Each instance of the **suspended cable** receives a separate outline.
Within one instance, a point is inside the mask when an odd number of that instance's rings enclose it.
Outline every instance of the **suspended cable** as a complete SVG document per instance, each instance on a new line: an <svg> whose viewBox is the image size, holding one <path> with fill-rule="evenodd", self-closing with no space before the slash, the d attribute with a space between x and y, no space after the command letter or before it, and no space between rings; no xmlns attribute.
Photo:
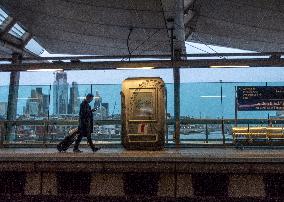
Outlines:
<svg viewBox="0 0 284 202"><path fill-rule="evenodd" d="M186 41L185 42L186 44L196 49L206 53L211 54L210 52L204 50L193 45Z"/></svg>
<svg viewBox="0 0 284 202"><path fill-rule="evenodd" d="M88 43L83 42L79 41L73 41L64 39L60 39L44 35L36 35L39 36L44 37L48 39L50 39L56 41L66 42L71 43L85 45L93 47L97 47L106 48L112 49L125 50L125 47L110 46L100 45Z"/></svg>
<svg viewBox="0 0 284 202"><path fill-rule="evenodd" d="M206 46L207 47L214 52L218 54L221 54L219 53L211 47L209 46L205 43L196 35L196 39ZM223 56L218 56L222 59L227 59Z"/></svg>
<svg viewBox="0 0 284 202"><path fill-rule="evenodd" d="M129 44L130 37L133 30L131 27L129 30L129 33L127 39L127 47L129 55L129 62L131 58L131 54Z"/></svg>
<svg viewBox="0 0 284 202"><path fill-rule="evenodd" d="M135 51L142 46L151 39L154 35L160 31L161 30L156 30L153 34L147 37L144 41L131 51L131 54ZM124 58L120 61L124 61L125 58Z"/></svg>
<svg viewBox="0 0 284 202"><path fill-rule="evenodd" d="M156 9L143 9L131 8L119 7L109 6L95 5L91 3L87 3L83 2L85 3L69 0L60 0L60 1L68 3L70 3L78 5L86 5L92 7L99 8L103 8L116 10L129 11L133 11L146 12L161 13L163 12L163 8L162 10ZM167 12L172 12L175 10L167 10ZM179 11L183 12L183 10L181 10Z"/></svg>
<svg viewBox="0 0 284 202"><path fill-rule="evenodd" d="M163 8L163 4L162 0L160 0L160 4L162 9L163 16L165 29L168 30L166 16L165 18L165 13ZM171 43L171 37L167 31L167 34L169 39L169 43Z"/></svg>
<svg viewBox="0 0 284 202"><path fill-rule="evenodd" d="M35 10L29 9L24 8L12 7L12 9L18 9L34 13L36 13L49 17L49 18L52 17L56 19L61 19L80 22L87 24L97 25L104 26L114 27L118 27L126 29L129 29L129 25L121 25L106 23L102 23L90 21L84 20L83 19L69 18L56 15L52 15L44 12L42 11ZM132 26L133 29L149 29L156 30L165 29L161 27L136 26Z"/></svg>

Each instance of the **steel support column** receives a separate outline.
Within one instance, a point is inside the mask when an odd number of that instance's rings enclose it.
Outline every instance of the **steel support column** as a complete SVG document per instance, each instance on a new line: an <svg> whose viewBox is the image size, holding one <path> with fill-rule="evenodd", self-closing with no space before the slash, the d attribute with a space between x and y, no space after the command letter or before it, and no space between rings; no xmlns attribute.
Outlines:
<svg viewBox="0 0 284 202"><path fill-rule="evenodd" d="M174 61L178 61L182 60L182 55L186 53L185 45L184 41L185 41L184 17L184 0L176 0L175 3L175 7L174 28L174 43L173 45L174 49L174 53L173 55ZM174 115L175 119L174 124L174 131L175 129L174 137L176 145L176 147L178 147L180 143L180 66L173 68L174 86Z"/></svg>
<svg viewBox="0 0 284 202"><path fill-rule="evenodd" d="M17 108L17 103L19 86L20 72L18 71L13 71L12 73L11 71L10 77L9 94L8 99L7 116L7 120L10 121L16 120ZM22 55L18 53L13 53L12 58L12 63L15 64L21 64L22 60ZM10 124L8 124L7 130L7 134L5 135L10 135L12 131L12 125Z"/></svg>
<svg viewBox="0 0 284 202"><path fill-rule="evenodd" d="M176 145L179 145L180 141L180 70L179 68L175 68L173 69L174 83L174 115L175 119L174 124L174 138Z"/></svg>

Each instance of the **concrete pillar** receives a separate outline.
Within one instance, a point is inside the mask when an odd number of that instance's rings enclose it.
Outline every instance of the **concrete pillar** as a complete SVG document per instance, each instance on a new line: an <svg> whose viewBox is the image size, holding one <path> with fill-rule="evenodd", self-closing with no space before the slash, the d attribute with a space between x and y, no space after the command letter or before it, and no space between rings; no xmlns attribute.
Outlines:
<svg viewBox="0 0 284 202"><path fill-rule="evenodd" d="M175 175L173 174L160 174L159 182L158 191L157 195L160 197L175 197Z"/></svg>
<svg viewBox="0 0 284 202"><path fill-rule="evenodd" d="M177 174L176 191L176 197L193 197L194 194L192 182L192 178L190 174Z"/></svg>
<svg viewBox="0 0 284 202"><path fill-rule="evenodd" d="M57 195L58 191L57 193L57 180L56 173L42 173L42 195Z"/></svg>
<svg viewBox="0 0 284 202"><path fill-rule="evenodd" d="M229 197L237 198L248 197L255 197L264 198L265 196L265 185L263 180L263 176L257 175L231 175L233 176L229 176L229 182L228 193Z"/></svg>
<svg viewBox="0 0 284 202"><path fill-rule="evenodd" d="M92 177L90 188L90 195L97 196L125 196L124 189L123 174L94 174Z"/></svg>
<svg viewBox="0 0 284 202"><path fill-rule="evenodd" d="M25 191L25 195L40 195L41 193L41 174L39 173L27 173L26 176Z"/></svg>
<svg viewBox="0 0 284 202"><path fill-rule="evenodd" d="M17 103L19 84L20 76L20 72L16 71L12 71L14 72L11 72L10 77L9 93L8 97L7 116L7 120L11 121L16 119L17 109ZM18 53L13 53L12 58L12 64L21 64L22 60L22 55ZM7 129L7 134L5 135L10 135L10 134L12 131L12 125L8 124Z"/></svg>

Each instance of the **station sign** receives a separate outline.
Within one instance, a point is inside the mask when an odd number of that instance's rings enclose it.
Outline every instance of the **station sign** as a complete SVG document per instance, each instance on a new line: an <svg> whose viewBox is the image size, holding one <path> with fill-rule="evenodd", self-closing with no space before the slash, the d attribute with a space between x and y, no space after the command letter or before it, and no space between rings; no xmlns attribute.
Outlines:
<svg viewBox="0 0 284 202"><path fill-rule="evenodd" d="M271 111L269 110L274 111L279 110L284 111L284 86L238 86L237 89L237 107L238 111Z"/></svg>

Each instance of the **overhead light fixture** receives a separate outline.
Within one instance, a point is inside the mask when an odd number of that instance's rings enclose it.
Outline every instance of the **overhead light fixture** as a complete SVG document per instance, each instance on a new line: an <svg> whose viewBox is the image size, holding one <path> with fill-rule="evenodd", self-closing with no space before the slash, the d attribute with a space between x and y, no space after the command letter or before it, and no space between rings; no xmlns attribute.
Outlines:
<svg viewBox="0 0 284 202"><path fill-rule="evenodd" d="M212 68L242 68L249 67L251 66L245 65L213 65L209 67Z"/></svg>
<svg viewBox="0 0 284 202"><path fill-rule="evenodd" d="M123 67L121 68L115 68L118 70L135 70L148 69L153 69L156 67L138 67L134 68L136 67L132 67L126 68L128 67Z"/></svg>
<svg viewBox="0 0 284 202"><path fill-rule="evenodd" d="M29 72L52 72L59 71L63 71L63 69L30 69L26 71Z"/></svg>

